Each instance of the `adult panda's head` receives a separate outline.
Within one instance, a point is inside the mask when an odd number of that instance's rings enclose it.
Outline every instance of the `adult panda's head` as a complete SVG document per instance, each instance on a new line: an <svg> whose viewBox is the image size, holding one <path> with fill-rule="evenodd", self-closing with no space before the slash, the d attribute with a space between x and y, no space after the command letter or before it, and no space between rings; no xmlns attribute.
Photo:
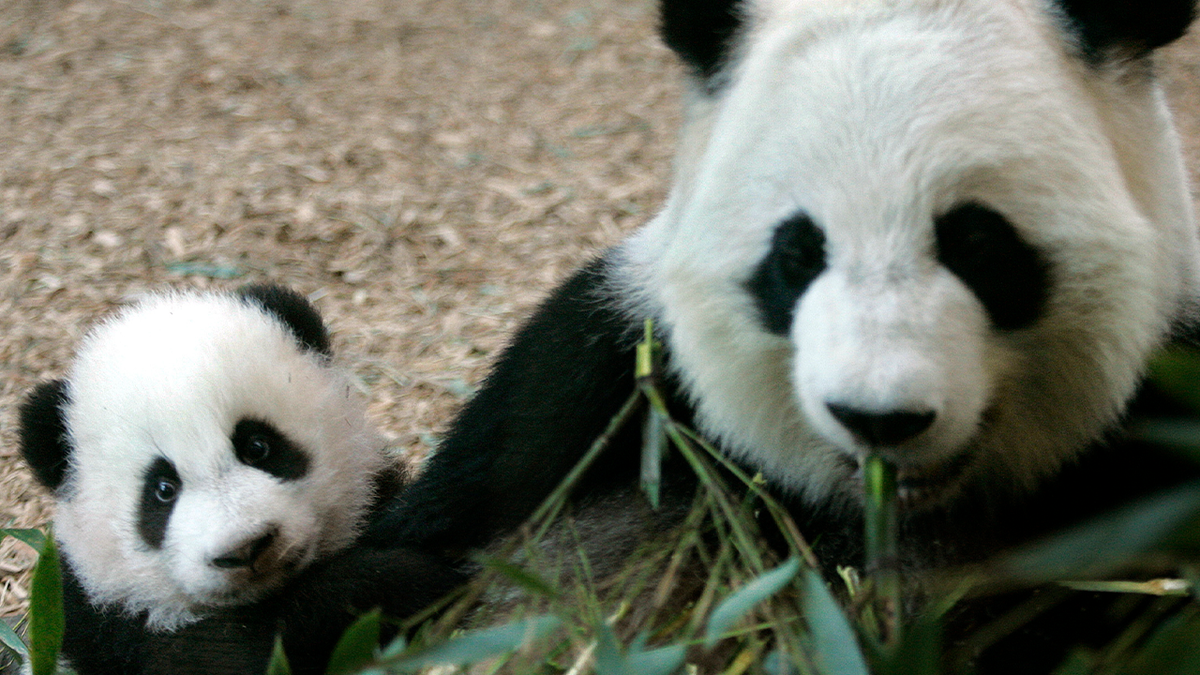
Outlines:
<svg viewBox="0 0 1200 675"><path fill-rule="evenodd" d="M25 401L20 414L22 452L39 481L54 491L57 507L54 530L69 565L95 603L148 614L150 627L168 629L202 616L207 609L250 602L294 575L316 558L350 544L373 497L374 480L388 471L383 443L366 422L364 402L349 379L332 365L328 335L320 317L301 295L275 287L250 287L237 294L166 294L149 297L102 323L86 337L66 378L38 386Z"/></svg>
<svg viewBox="0 0 1200 675"><path fill-rule="evenodd" d="M662 14L664 36L690 69L693 82L673 188L664 211L622 248L625 288L665 327L676 371L695 401L701 426L770 478L813 503L857 503L861 459L875 449L896 461L910 509L950 503L965 489L1011 493L1027 490L1063 466L1115 421L1134 392L1150 351L1191 311L1198 286L1195 226L1176 137L1153 72L1152 51L1186 31L1195 3L1176 0L665 0Z"/></svg>

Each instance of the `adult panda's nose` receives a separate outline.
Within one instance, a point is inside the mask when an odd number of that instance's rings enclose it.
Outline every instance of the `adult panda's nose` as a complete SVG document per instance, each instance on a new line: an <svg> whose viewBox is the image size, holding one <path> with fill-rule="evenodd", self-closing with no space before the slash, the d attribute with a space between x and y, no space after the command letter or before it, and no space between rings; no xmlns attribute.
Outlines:
<svg viewBox="0 0 1200 675"><path fill-rule="evenodd" d="M221 555L213 558L211 564L216 567L223 569L235 569L252 567L273 544L278 535L278 528L271 527L261 534L252 536L230 549Z"/></svg>
<svg viewBox="0 0 1200 675"><path fill-rule="evenodd" d="M936 417L934 411L890 411L886 412L866 411L842 404L826 403L827 408L837 421L862 442L872 447L895 447L918 435L930 427Z"/></svg>

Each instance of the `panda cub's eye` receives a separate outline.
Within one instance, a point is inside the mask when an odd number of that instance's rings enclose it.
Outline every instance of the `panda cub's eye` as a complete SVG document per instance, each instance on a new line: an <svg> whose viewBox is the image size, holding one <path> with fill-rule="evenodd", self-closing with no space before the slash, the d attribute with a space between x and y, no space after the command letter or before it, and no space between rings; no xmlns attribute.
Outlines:
<svg viewBox="0 0 1200 675"><path fill-rule="evenodd" d="M150 549L157 549L162 546L174 506L184 486L181 478L173 463L162 456L153 459L145 469L142 479L143 483L138 513L137 527L142 540Z"/></svg>
<svg viewBox="0 0 1200 675"><path fill-rule="evenodd" d="M286 481L299 479L307 475L309 464L308 454L270 423L259 419L246 418L237 422L230 439L237 459L245 465L262 471L276 478Z"/></svg>

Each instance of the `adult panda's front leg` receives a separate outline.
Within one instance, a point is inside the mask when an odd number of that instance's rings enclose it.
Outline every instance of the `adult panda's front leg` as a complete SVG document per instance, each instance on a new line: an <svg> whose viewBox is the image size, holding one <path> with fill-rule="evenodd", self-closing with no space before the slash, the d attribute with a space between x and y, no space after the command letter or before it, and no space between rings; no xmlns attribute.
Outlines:
<svg viewBox="0 0 1200 675"><path fill-rule="evenodd" d="M518 526L548 496L577 463L635 389L634 352L642 331L641 320L623 309L614 278L613 251L587 265L558 287L517 333L476 396L462 410L417 481L373 522L363 541L376 546L410 545L458 555L486 545ZM614 436L603 459L591 467L574 494L582 499L609 494L633 484L639 464L641 433L639 424L629 424ZM684 417L689 413L671 394L675 389L668 386L668 395Z"/></svg>

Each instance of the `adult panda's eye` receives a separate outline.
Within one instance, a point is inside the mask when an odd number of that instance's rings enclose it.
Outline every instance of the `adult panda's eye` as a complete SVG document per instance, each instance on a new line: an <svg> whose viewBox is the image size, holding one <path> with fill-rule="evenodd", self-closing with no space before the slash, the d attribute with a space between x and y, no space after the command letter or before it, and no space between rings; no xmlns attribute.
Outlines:
<svg viewBox="0 0 1200 675"><path fill-rule="evenodd" d="M1050 267L1039 251L1023 239L1010 221L997 211L979 203L969 202L958 206L936 219L935 228L938 261L958 277L980 301L995 327L1002 330L1015 330L1029 327L1041 316L1050 287Z"/></svg>
<svg viewBox="0 0 1200 675"><path fill-rule="evenodd" d="M172 502L177 497L178 491L178 487L174 482L167 480L159 480L155 488L154 496L161 502L166 503Z"/></svg>
<svg viewBox="0 0 1200 675"><path fill-rule="evenodd" d="M800 212L785 220L775 228L769 252L759 263L745 285L756 302L761 319L768 331L785 336L790 329L797 301L807 288L826 268L825 236L808 215Z"/></svg>
<svg viewBox="0 0 1200 675"><path fill-rule="evenodd" d="M255 465L263 462L271 455L271 444L267 438L260 436L252 436L247 442L241 456L242 461L251 465Z"/></svg>

